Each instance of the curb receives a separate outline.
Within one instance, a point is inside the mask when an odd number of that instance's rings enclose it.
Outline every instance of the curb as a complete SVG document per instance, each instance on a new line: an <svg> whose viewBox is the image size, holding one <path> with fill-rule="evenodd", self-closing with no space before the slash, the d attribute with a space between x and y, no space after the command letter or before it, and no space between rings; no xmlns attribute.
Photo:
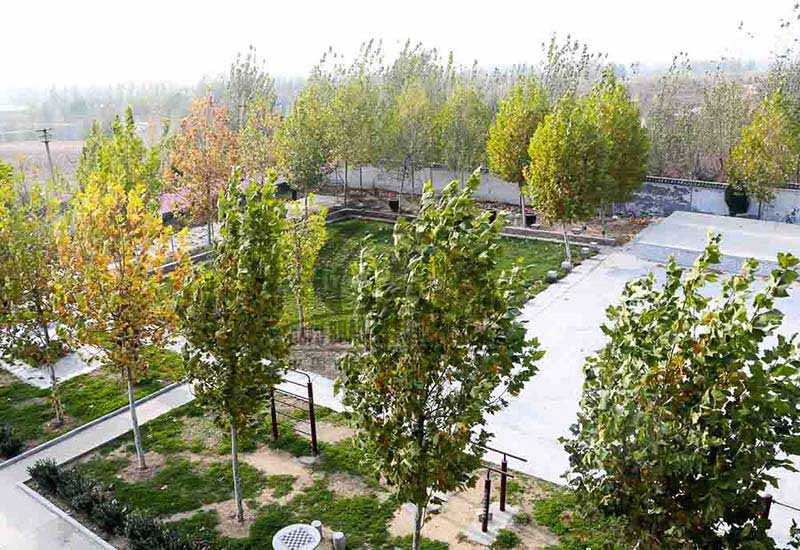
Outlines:
<svg viewBox="0 0 800 550"><path fill-rule="evenodd" d="M75 519L55 504L33 489L22 483L18 483L16 487L37 502L58 516L62 520L68 523L83 535L97 545L97 547L107 550L117 550L110 544Z"/></svg>
<svg viewBox="0 0 800 550"><path fill-rule="evenodd" d="M102 422L129 410L129 404L105 414L72 430L45 442L3 462L0 465L0 471L66 440ZM137 406L166 393L185 383L181 381L172 383L134 402Z"/></svg>

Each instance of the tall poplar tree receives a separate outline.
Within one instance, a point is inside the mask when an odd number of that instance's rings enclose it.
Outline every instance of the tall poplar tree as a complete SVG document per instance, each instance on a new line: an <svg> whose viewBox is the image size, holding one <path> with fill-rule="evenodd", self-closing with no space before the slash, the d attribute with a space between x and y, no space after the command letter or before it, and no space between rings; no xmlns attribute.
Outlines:
<svg viewBox="0 0 800 550"><path fill-rule="evenodd" d="M238 437L251 423L260 406L265 405L271 388L280 382L288 353L288 340L281 320L284 298L281 287L285 273L284 256L280 241L285 230L286 212L282 202L275 198L274 176L260 189L252 183L244 192L239 190L239 178L236 172L220 204L221 240L215 244L213 262L200 271L185 287L178 308L182 333L188 341L184 352L188 376L194 383L195 392L202 406L214 412L217 422L230 432L233 479L238 521L244 521L238 459Z"/></svg>
<svg viewBox="0 0 800 550"><path fill-rule="evenodd" d="M524 223L525 210L524 193L527 182L524 170L530 164L529 145L534 132L543 121L549 109L549 100L546 93L533 76L527 76L517 83L500 102L494 121L489 131L487 150L490 171L499 178L515 183L520 187L520 211Z"/></svg>
<svg viewBox="0 0 800 550"><path fill-rule="evenodd" d="M354 280L356 294L355 313L358 328L351 351L340 364L341 374L336 383L359 431L358 437L371 464L394 486L400 501L416 504L413 549L419 550L424 513L433 492L448 492L467 486L481 463L482 447L492 437L484 425L488 416L502 409L535 373L535 363L542 355L535 340L527 340L524 325L517 318L526 293L520 266L500 273L502 215L492 222L488 212L482 213L472 196L481 183L476 172L461 189L457 181L451 182L437 199L430 181L425 185L419 216L410 223L401 218L395 226L393 248L384 254L367 248L362 253Z"/></svg>

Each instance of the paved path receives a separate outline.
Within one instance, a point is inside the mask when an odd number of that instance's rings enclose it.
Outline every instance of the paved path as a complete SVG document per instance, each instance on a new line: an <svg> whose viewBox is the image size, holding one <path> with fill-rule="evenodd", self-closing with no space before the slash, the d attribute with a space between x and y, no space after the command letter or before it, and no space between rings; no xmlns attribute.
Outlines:
<svg viewBox="0 0 800 550"><path fill-rule="evenodd" d="M33 549L38 550L86 550L103 548L82 531L28 495L18 484L28 479L27 468L41 458L50 458L62 463L88 452L102 444L130 431L130 417L126 409L117 414L35 454L6 467L0 468L0 549L5 550ZM194 395L185 383L141 404L137 409L140 421L144 423L192 400Z"/></svg>

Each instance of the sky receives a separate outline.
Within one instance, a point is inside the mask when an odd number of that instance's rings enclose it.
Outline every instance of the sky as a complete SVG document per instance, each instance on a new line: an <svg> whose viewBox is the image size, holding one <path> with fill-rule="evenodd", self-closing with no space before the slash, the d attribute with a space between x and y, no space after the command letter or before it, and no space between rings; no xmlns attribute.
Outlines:
<svg viewBox="0 0 800 550"><path fill-rule="evenodd" d="M471 64L474 59L484 66L534 63L541 58L541 44L555 32L560 36L570 35L607 54L612 62L655 64L668 63L677 52L685 51L694 59L717 59L723 56L766 62L779 43L779 20L789 15L795 0L487 0L477 1L403 0L395 1L325 0L195 1L173 0L0 0L0 88L59 85L97 85L132 82L196 83L201 77L223 74L236 53L253 44L273 75L304 76L329 47L350 56L369 38L381 38L387 51L397 50L407 38L454 54L457 62Z"/></svg>

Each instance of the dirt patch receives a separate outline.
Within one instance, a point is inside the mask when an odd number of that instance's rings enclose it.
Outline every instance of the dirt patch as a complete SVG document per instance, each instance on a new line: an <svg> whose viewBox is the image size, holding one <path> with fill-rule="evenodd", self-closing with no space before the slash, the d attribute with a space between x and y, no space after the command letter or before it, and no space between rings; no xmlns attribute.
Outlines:
<svg viewBox="0 0 800 550"><path fill-rule="evenodd" d="M344 473L334 473L326 476L329 488L336 494L342 497L355 497L362 496L375 492L369 487L368 487L360 477Z"/></svg>
<svg viewBox="0 0 800 550"><path fill-rule="evenodd" d="M422 530L423 537L448 543L451 550L472 550L482 547L467 540L464 536L470 528L479 528L477 516L481 508L482 484L448 496L438 513L429 514ZM532 550L545 548L558 542L558 538L545 528L535 525L512 526L521 539L521 547ZM389 526L390 533L394 536L407 536L413 533L414 514L411 506L403 505L397 511ZM493 487L493 494L497 494L498 487Z"/></svg>
<svg viewBox="0 0 800 550"><path fill-rule="evenodd" d="M147 467L143 470L139 469L138 465L138 461L135 453L126 453L129 463L119 472L118 476L123 480L130 483L150 479L156 474L158 470L166 464L166 458L164 455L151 451L145 452L145 462Z"/></svg>
<svg viewBox="0 0 800 550"><path fill-rule="evenodd" d="M356 432L350 427L339 425L324 421L317 422L316 428L318 440L327 443L334 443L353 437Z"/></svg>
<svg viewBox="0 0 800 550"><path fill-rule="evenodd" d="M199 512L217 511L218 521L216 531L222 536L234 538L243 538L249 536L249 528L254 522L257 516L257 512L249 507L247 499L243 501L244 515L244 522L239 522L236 517L237 509L235 498L202 506L201 508L185 512L175 514L165 519L165 521L170 522L187 519Z"/></svg>
<svg viewBox="0 0 800 550"><path fill-rule="evenodd" d="M265 446L253 452L240 455L240 460L252 466L267 475L295 475L297 479L306 478L310 479L310 471L296 460L292 455L284 451L276 450Z"/></svg>

